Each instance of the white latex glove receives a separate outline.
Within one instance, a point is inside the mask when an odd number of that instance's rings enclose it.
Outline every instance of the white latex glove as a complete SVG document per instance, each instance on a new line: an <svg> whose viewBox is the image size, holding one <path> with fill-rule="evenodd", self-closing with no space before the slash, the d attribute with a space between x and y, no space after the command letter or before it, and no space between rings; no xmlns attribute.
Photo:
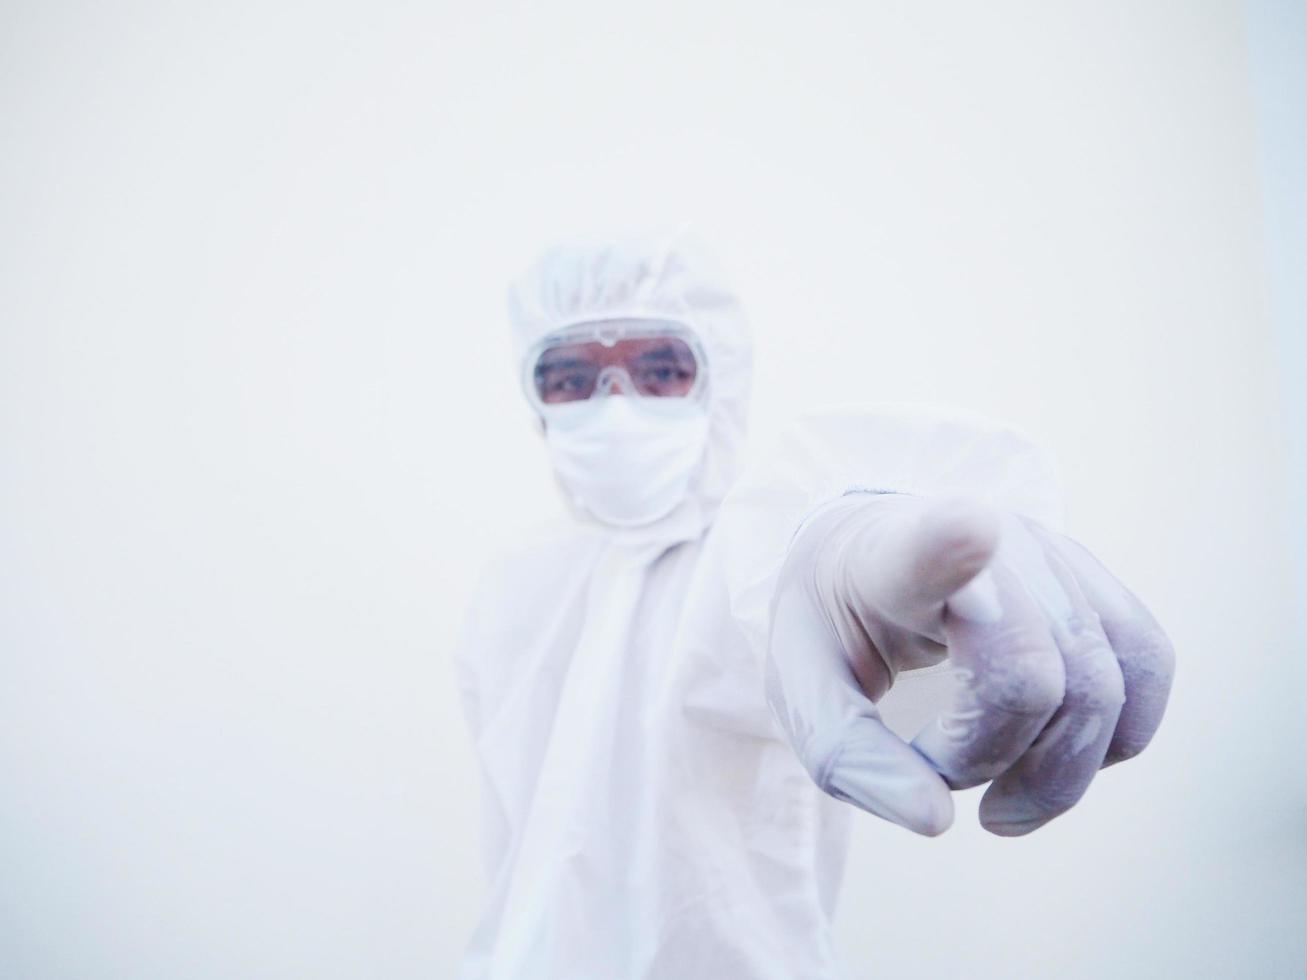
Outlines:
<svg viewBox="0 0 1307 980"><path fill-rule="evenodd" d="M921 834L937 835L953 822L951 791L993 780L980 802L981 824L998 835L1027 834L1077 803L1100 767L1131 757L1145 748L1161 721L1172 680L1174 654L1165 634L1143 605L1081 546L1026 519L966 500L855 492L827 505L804 524L791 545L773 600L767 683L769 703L807 770L824 791ZM949 658L956 681L952 703L908 744L885 727L875 706L901 670L929 666Z"/></svg>

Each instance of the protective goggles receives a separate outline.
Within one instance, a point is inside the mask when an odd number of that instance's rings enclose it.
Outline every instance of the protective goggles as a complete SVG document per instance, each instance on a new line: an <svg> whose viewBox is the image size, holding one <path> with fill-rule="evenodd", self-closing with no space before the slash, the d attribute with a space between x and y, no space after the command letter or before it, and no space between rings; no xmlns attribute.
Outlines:
<svg viewBox="0 0 1307 980"><path fill-rule="evenodd" d="M539 411L549 406L618 393L648 398L689 399L701 397L707 379L706 358L697 337L684 325L670 321L648 320L610 320L584 323L549 335L532 347L525 358L523 384L529 399Z"/></svg>

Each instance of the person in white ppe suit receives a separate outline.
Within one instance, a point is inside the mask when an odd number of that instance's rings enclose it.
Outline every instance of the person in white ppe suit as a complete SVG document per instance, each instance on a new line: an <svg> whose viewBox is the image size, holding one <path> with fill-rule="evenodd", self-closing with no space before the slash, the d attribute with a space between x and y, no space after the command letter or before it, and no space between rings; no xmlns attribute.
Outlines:
<svg viewBox="0 0 1307 980"><path fill-rule="evenodd" d="M554 248L511 289L511 316L524 387L575 520L535 535L484 572L455 662L483 783L489 897L460 969L463 980L825 980L844 976L831 940L831 922L852 814L862 809L925 835L942 833L954 817L950 790L990 783L979 806L982 825L1000 835L1025 835L1077 803L1100 767L1138 754L1161 722L1174 662L1166 636L1139 601L1085 550L1059 533L1058 496L1043 456L1019 435L986 421L930 410L878 405L817 411L798 420L746 473L738 473L750 376L750 339L739 305L700 248L681 237Z"/></svg>

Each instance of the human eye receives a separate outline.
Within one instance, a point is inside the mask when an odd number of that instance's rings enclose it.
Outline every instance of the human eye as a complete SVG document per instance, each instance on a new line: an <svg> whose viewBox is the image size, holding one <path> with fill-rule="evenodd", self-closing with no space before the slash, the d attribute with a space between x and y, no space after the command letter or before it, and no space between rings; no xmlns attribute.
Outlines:
<svg viewBox="0 0 1307 980"><path fill-rule="evenodd" d="M648 394L657 395L678 395L686 393L693 380L693 374L674 364L664 363L645 366L638 372L635 380L639 388Z"/></svg>
<svg viewBox="0 0 1307 980"><path fill-rule="evenodd" d="M587 384L588 377L579 372L573 372L566 375L560 379L558 385L559 389L570 393L583 391Z"/></svg>
<svg viewBox="0 0 1307 980"><path fill-rule="evenodd" d="M587 397L593 385L593 372L580 367L546 367L537 372L536 381L538 390L542 399L547 402L567 401Z"/></svg>

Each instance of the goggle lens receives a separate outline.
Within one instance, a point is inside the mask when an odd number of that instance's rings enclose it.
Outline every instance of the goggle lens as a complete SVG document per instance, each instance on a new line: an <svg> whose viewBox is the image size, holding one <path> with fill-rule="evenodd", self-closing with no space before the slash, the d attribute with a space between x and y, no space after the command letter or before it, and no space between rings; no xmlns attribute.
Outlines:
<svg viewBox="0 0 1307 980"><path fill-rule="evenodd" d="M552 404L589 399L599 390L606 394L617 387L631 386L632 393L649 397L685 397L694 389L699 369L698 359L693 349L681 338L671 335L623 339L608 345L598 341L562 343L548 347L538 356L533 374L536 391L541 403Z"/></svg>

